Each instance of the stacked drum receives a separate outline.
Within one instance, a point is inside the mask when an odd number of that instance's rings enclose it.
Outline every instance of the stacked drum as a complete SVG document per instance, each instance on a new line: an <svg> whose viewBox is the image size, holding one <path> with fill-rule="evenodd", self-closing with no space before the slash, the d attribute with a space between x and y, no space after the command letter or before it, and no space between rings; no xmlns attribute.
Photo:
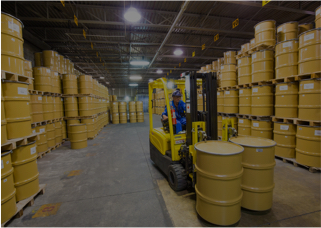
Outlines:
<svg viewBox="0 0 321 228"><path fill-rule="evenodd" d="M238 83L239 85L251 83L251 56L245 56L239 59L238 60Z"/></svg>
<svg viewBox="0 0 321 228"><path fill-rule="evenodd" d="M137 122L144 122L144 115L143 106L143 102L141 101L137 101L135 102L136 108L136 114Z"/></svg>
<svg viewBox="0 0 321 228"><path fill-rule="evenodd" d="M127 122L127 103L125 102L118 102L119 112L119 122L122 124L126 124Z"/></svg>
<svg viewBox="0 0 321 228"><path fill-rule="evenodd" d="M274 78L274 52L271 50L260 50L262 51L257 51L251 54L251 60L252 82L266 81L270 80Z"/></svg>
<svg viewBox="0 0 321 228"><path fill-rule="evenodd" d="M29 77L30 79L30 83L28 87L29 90L34 90L34 81L33 77L32 62L28 60L25 60L24 63L24 70L25 76Z"/></svg>
<svg viewBox="0 0 321 228"><path fill-rule="evenodd" d="M227 113L238 113L239 109L239 101L238 90L225 90L224 93L224 112Z"/></svg>
<svg viewBox="0 0 321 228"><path fill-rule="evenodd" d="M243 88L239 90L239 109L238 113L240 114L247 115L253 114L251 112L251 104L252 88L250 87L246 87L248 88Z"/></svg>

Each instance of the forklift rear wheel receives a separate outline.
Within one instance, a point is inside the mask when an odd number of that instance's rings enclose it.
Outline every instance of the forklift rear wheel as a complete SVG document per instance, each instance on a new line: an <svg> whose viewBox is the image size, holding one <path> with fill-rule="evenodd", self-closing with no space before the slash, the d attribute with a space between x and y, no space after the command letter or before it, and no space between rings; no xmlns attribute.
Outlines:
<svg viewBox="0 0 321 228"><path fill-rule="evenodd" d="M187 179L186 175L185 170L181 164L173 164L169 166L168 178L170 187L175 191L181 191L186 189L187 187Z"/></svg>

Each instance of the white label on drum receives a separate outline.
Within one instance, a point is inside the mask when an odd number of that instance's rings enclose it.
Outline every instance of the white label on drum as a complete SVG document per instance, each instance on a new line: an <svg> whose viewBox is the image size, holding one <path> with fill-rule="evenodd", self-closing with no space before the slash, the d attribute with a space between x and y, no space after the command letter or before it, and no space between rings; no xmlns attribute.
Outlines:
<svg viewBox="0 0 321 228"><path fill-rule="evenodd" d="M256 149L256 152L263 152L263 149Z"/></svg>
<svg viewBox="0 0 321 228"><path fill-rule="evenodd" d="M45 128L41 128L43 129L40 129L40 133L41 133L45 132Z"/></svg>
<svg viewBox="0 0 321 228"><path fill-rule="evenodd" d="M241 64L241 60L242 59L238 60L238 64Z"/></svg>
<svg viewBox="0 0 321 228"><path fill-rule="evenodd" d="M230 94L230 91L225 91L225 94Z"/></svg>
<svg viewBox="0 0 321 228"><path fill-rule="evenodd" d="M289 125L280 125L280 129L283 130L289 130Z"/></svg>
<svg viewBox="0 0 321 228"><path fill-rule="evenodd" d="M94 123L94 118L93 121Z"/></svg>
<svg viewBox="0 0 321 228"><path fill-rule="evenodd" d="M15 39L13 38L10 39L14 42L15 42Z"/></svg>
<svg viewBox="0 0 321 228"><path fill-rule="evenodd" d="M252 88L252 92L258 92L258 88Z"/></svg>
<svg viewBox="0 0 321 228"><path fill-rule="evenodd" d="M16 24L11 21L8 21L8 27L13 30L19 33L20 33L19 25Z"/></svg>
<svg viewBox="0 0 321 228"><path fill-rule="evenodd" d="M35 132L36 134L36 130L32 130L33 135Z"/></svg>
<svg viewBox="0 0 321 228"><path fill-rule="evenodd" d="M306 34L304 37L304 41L308 41L309 40L314 39L314 33L310 33L312 34Z"/></svg>
<svg viewBox="0 0 321 228"><path fill-rule="evenodd" d="M37 146L33 147L30 149L31 155L36 153L36 147Z"/></svg>
<svg viewBox="0 0 321 228"><path fill-rule="evenodd" d="M39 98L38 96L38 100L42 100L42 99L41 95Z"/></svg>
<svg viewBox="0 0 321 228"><path fill-rule="evenodd" d="M286 85L284 86L280 86L279 89L282 90L288 90L288 86Z"/></svg>
<svg viewBox="0 0 321 228"><path fill-rule="evenodd" d="M7 179L4 179L3 181L4 183L7 182Z"/></svg>
<svg viewBox="0 0 321 228"><path fill-rule="evenodd" d="M257 25L255 28L255 30L259 30L260 29L260 25Z"/></svg>
<svg viewBox="0 0 321 228"><path fill-rule="evenodd" d="M287 43L283 43L283 48L292 47L292 43L290 42L285 42Z"/></svg>
<svg viewBox="0 0 321 228"><path fill-rule="evenodd" d="M278 32L282 31L282 27L280 27L277 29L277 33Z"/></svg>
<svg viewBox="0 0 321 228"><path fill-rule="evenodd" d="M252 59L255 59L256 57L256 53L252 54Z"/></svg>
<svg viewBox="0 0 321 228"><path fill-rule="evenodd" d="M63 98L61 98L61 101L63 101Z"/></svg>
<svg viewBox="0 0 321 228"><path fill-rule="evenodd" d="M241 119L239 119L239 123L243 123L243 120Z"/></svg>
<svg viewBox="0 0 321 228"><path fill-rule="evenodd" d="M253 123L253 127L259 127L259 123Z"/></svg>
<svg viewBox="0 0 321 228"><path fill-rule="evenodd" d="M55 74L53 75L58 76L58 73L56 72L53 73Z"/></svg>
<svg viewBox="0 0 321 228"><path fill-rule="evenodd" d="M251 39L251 44L254 44L255 43L255 39L253 39L252 41Z"/></svg>
<svg viewBox="0 0 321 228"><path fill-rule="evenodd" d="M243 94L243 90L239 90L239 94Z"/></svg>
<svg viewBox="0 0 321 228"><path fill-rule="evenodd" d="M316 12L316 15L319 15L321 12L320 13L321 9L320 7Z"/></svg>
<svg viewBox="0 0 321 228"><path fill-rule="evenodd" d="M27 95L28 95L28 89L27 88L19 87L18 88L18 94Z"/></svg>
<svg viewBox="0 0 321 228"><path fill-rule="evenodd" d="M1 160L1 169L5 168L4 167L3 160Z"/></svg>
<svg viewBox="0 0 321 228"><path fill-rule="evenodd" d="M304 89L313 89L314 88L314 84L312 83L308 83L310 84L304 84Z"/></svg>
<svg viewBox="0 0 321 228"><path fill-rule="evenodd" d="M302 128L299 128L299 130L302 130Z"/></svg>
<svg viewBox="0 0 321 228"><path fill-rule="evenodd" d="M221 70L224 69L224 66L221 66Z"/></svg>
<svg viewBox="0 0 321 228"><path fill-rule="evenodd" d="M50 73L50 69L46 69L47 73Z"/></svg>
<svg viewBox="0 0 321 228"><path fill-rule="evenodd" d="M321 136L321 130L315 130L315 136Z"/></svg>
<svg viewBox="0 0 321 228"><path fill-rule="evenodd" d="M217 92L217 95L220 95L220 92Z"/></svg>

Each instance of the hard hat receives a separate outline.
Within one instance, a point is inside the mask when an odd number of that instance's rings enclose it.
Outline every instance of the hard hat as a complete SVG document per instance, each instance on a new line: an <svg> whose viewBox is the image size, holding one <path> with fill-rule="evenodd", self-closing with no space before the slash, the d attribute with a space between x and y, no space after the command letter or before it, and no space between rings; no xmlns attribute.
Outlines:
<svg viewBox="0 0 321 228"><path fill-rule="evenodd" d="M172 93L172 97L181 97L182 95L179 89L178 89Z"/></svg>

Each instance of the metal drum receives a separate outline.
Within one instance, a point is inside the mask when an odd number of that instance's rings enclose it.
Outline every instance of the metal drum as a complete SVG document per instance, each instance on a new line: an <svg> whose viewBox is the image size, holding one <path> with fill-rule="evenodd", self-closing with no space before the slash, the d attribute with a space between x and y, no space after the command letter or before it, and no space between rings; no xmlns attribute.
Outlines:
<svg viewBox="0 0 321 228"><path fill-rule="evenodd" d="M42 53L43 52L36 52L35 54L34 52L35 67L39 67L43 66Z"/></svg>
<svg viewBox="0 0 321 228"><path fill-rule="evenodd" d="M12 151L3 151L1 154L1 165L2 163L1 170L1 223L3 223L10 219L16 212L17 210L15 193L16 195L16 190L14 186L13 173L14 168L13 170L11 159L11 155Z"/></svg>
<svg viewBox="0 0 321 228"><path fill-rule="evenodd" d="M87 129L86 124L71 124L73 125L69 125L69 131L68 133L69 139L71 143L71 149L79 149L86 148L87 146Z"/></svg>
<svg viewBox="0 0 321 228"><path fill-rule="evenodd" d="M64 74L63 77L63 93L66 94L78 94L77 80L77 76L72 74Z"/></svg>
<svg viewBox="0 0 321 228"><path fill-rule="evenodd" d="M129 104L129 112L136 112L136 106L134 101L130 101Z"/></svg>
<svg viewBox="0 0 321 228"><path fill-rule="evenodd" d="M234 51L227 51L229 52L224 52L224 64L236 64L236 52Z"/></svg>
<svg viewBox="0 0 321 228"><path fill-rule="evenodd" d="M91 116L95 114L94 111L93 106L94 106L93 102L93 98L88 96L83 96L85 97L80 97L78 98L79 108L79 115L82 116Z"/></svg>
<svg viewBox="0 0 321 228"><path fill-rule="evenodd" d="M221 66L222 77L221 81L221 85L222 87L235 86L237 83L236 69L236 65L234 64L227 64L229 65L225 65Z"/></svg>
<svg viewBox="0 0 321 228"><path fill-rule="evenodd" d="M124 113L127 112L127 103L125 102L118 102L118 108L120 113Z"/></svg>
<svg viewBox="0 0 321 228"><path fill-rule="evenodd" d="M136 111L139 112L143 112L143 102L141 101L136 101Z"/></svg>
<svg viewBox="0 0 321 228"><path fill-rule="evenodd" d="M39 140L36 141L37 147L36 149L37 153L41 153L47 151L48 149L47 138L46 129L46 125L41 125L43 126L36 126L35 130L37 133L41 133L39 135Z"/></svg>
<svg viewBox="0 0 321 228"><path fill-rule="evenodd" d="M39 188L39 174L37 166L37 158L36 143L35 141L28 144L19 146L14 150L12 156L11 155L12 160L12 164L14 168L13 177L14 175L14 183L16 190L16 200L19 201L23 200L33 195L38 192Z"/></svg>
<svg viewBox="0 0 321 228"><path fill-rule="evenodd" d="M277 42L288 41L288 40L297 39L298 35L298 22L293 21L291 22L287 22L277 27Z"/></svg>
<svg viewBox="0 0 321 228"><path fill-rule="evenodd" d="M112 102L112 112L114 113L118 113L119 112L118 109L118 102Z"/></svg>
<svg viewBox="0 0 321 228"><path fill-rule="evenodd" d="M238 113L241 114L250 115L251 113L251 102L252 88L248 87L249 88L245 88L239 89L239 109Z"/></svg>
<svg viewBox="0 0 321 228"><path fill-rule="evenodd" d="M25 76L32 78L33 77L32 66L32 62L28 60L24 60L24 70Z"/></svg>
<svg viewBox="0 0 321 228"><path fill-rule="evenodd" d="M138 122L144 122L144 112L138 112L136 113L137 121Z"/></svg>
<svg viewBox="0 0 321 228"><path fill-rule="evenodd" d="M55 122L54 124L55 128L55 144L61 143L62 141L62 124L60 120L59 122Z"/></svg>
<svg viewBox="0 0 321 228"><path fill-rule="evenodd" d="M65 67L65 74L70 74L70 60L66 58L64 59Z"/></svg>
<svg viewBox="0 0 321 228"><path fill-rule="evenodd" d="M62 55L58 55L60 64L60 67L58 71L60 74L65 74L65 64L64 57Z"/></svg>
<svg viewBox="0 0 321 228"><path fill-rule="evenodd" d="M117 95L112 95L112 101L117 101Z"/></svg>
<svg viewBox="0 0 321 228"><path fill-rule="evenodd" d="M129 116L130 123L136 123L137 122L136 117L136 112L131 112L130 111Z"/></svg>
<svg viewBox="0 0 321 228"><path fill-rule="evenodd" d="M49 68L54 71L58 72L58 53L55 51L49 50L45 50L42 52L43 66L44 66Z"/></svg>
<svg viewBox="0 0 321 228"><path fill-rule="evenodd" d="M60 114L62 113L61 108L62 108L61 101L61 97L55 96L57 97L53 97L54 103L54 105L57 107L54 107L54 118L59 118L64 117Z"/></svg>
<svg viewBox="0 0 321 228"><path fill-rule="evenodd" d="M35 90L37 90L45 92L52 92L52 81L51 72L50 68L44 67L35 67L33 68L34 84Z"/></svg>
<svg viewBox="0 0 321 228"><path fill-rule="evenodd" d="M306 23L298 25L298 32L299 30L298 34L299 36L302 32L303 33L307 31L313 29L313 24L311 23Z"/></svg>
<svg viewBox="0 0 321 228"><path fill-rule="evenodd" d="M252 59L251 61L251 56L245 56L238 59L238 83L239 85L251 83L251 65Z"/></svg>
<svg viewBox="0 0 321 228"><path fill-rule="evenodd" d="M224 112L227 113L238 113L239 111L239 103L238 90L225 90L224 93Z"/></svg>
<svg viewBox="0 0 321 228"><path fill-rule="evenodd" d="M246 44L241 45L241 53L244 53L249 51L250 49L250 43L246 43Z"/></svg>
<svg viewBox="0 0 321 228"><path fill-rule="evenodd" d="M275 94L275 116L278 117L293 118L297 118L298 116L298 85L297 81L292 83L280 83L276 85Z"/></svg>
<svg viewBox="0 0 321 228"><path fill-rule="evenodd" d="M251 136L261 137L262 138L273 139L273 134L272 122L269 120L254 120L250 121L252 122L251 132Z"/></svg>
<svg viewBox="0 0 321 228"><path fill-rule="evenodd" d="M2 87L4 98L4 105L5 115L7 123L7 135L8 139L19 138L27 136L31 134L31 116L30 112L31 108L30 103L30 96L28 90L28 84L21 82L2 80Z"/></svg>
<svg viewBox="0 0 321 228"><path fill-rule="evenodd" d="M61 83L60 74L59 76L58 72L51 71L51 75L52 91L54 93L61 93Z"/></svg>
<svg viewBox="0 0 321 228"><path fill-rule="evenodd" d="M123 113L119 113L119 122L122 124L126 124L127 122L127 111L126 113L122 112Z"/></svg>
<svg viewBox="0 0 321 228"><path fill-rule="evenodd" d="M242 162L242 157L243 147L229 142L210 140L212 141L200 142L195 144L195 148L197 152L196 164L195 165L197 182L195 186L196 196L196 211L202 218L211 223L218 225L227 226L237 223L241 217L241 203L242 197L241 182L243 173Z"/></svg>
<svg viewBox="0 0 321 228"><path fill-rule="evenodd" d="M321 59L321 28L317 28L317 29L310 30L299 35L299 52L298 73L299 75L308 74L321 71L321 63L320 65Z"/></svg>
<svg viewBox="0 0 321 228"><path fill-rule="evenodd" d="M274 51L270 50L263 50L252 53L251 58L252 62L251 66L252 74L252 82L266 81L270 80L274 78Z"/></svg>
<svg viewBox="0 0 321 228"><path fill-rule="evenodd" d="M62 124L62 138L65 139L67 138L67 136L66 123L63 119Z"/></svg>
<svg viewBox="0 0 321 228"><path fill-rule="evenodd" d="M80 124L80 120L76 119L72 119L74 120L67 120L67 131L69 137L69 126L75 124Z"/></svg>
<svg viewBox="0 0 321 228"><path fill-rule="evenodd" d="M70 60L70 70L71 74L74 74L74 69L75 71L74 66L74 62L73 64Z"/></svg>
<svg viewBox="0 0 321 228"><path fill-rule="evenodd" d="M93 94L93 80L91 75L80 75L79 78L79 93L82 94Z"/></svg>
<svg viewBox="0 0 321 228"><path fill-rule="evenodd" d="M115 124L119 124L119 113L118 112L116 113L112 113L112 123Z"/></svg>
<svg viewBox="0 0 321 228"><path fill-rule="evenodd" d="M315 127L309 126L297 125L296 144L296 161L301 164L313 167L317 167L320 168L321 166L321 127L319 126Z"/></svg>
<svg viewBox="0 0 321 228"><path fill-rule="evenodd" d="M265 85L261 86L253 86L252 88L251 109L251 113L252 115L263 116L269 116L273 115L274 104L273 87L272 85Z"/></svg>
<svg viewBox="0 0 321 228"><path fill-rule="evenodd" d="M218 71L218 62L216 61L212 61L212 68L214 71Z"/></svg>
<svg viewBox="0 0 321 228"><path fill-rule="evenodd" d="M298 117L299 119L320 121L321 119L321 79L319 78L317 79L312 79L304 80L300 81L299 96L299 104L298 108L299 110Z"/></svg>
<svg viewBox="0 0 321 228"><path fill-rule="evenodd" d="M251 136L251 120L249 119L245 119L239 118L238 121L238 136Z"/></svg>
<svg viewBox="0 0 321 228"><path fill-rule="evenodd" d="M54 119L54 112L53 97L51 96L45 96L45 95L42 97L43 111L44 120L50 120Z"/></svg>
<svg viewBox="0 0 321 228"><path fill-rule="evenodd" d="M87 128L87 138L94 138L95 136L95 119L93 118L89 118L87 119L83 119L82 118L81 123L86 124Z"/></svg>
<svg viewBox="0 0 321 228"><path fill-rule="evenodd" d="M44 120L43 110L42 95L35 94L31 94L30 96L32 117L32 123L39 122L45 121Z"/></svg>
<svg viewBox="0 0 321 228"><path fill-rule="evenodd" d="M3 95L3 89L1 92L1 144L3 144L7 142L7 122L5 116L4 100Z"/></svg>
<svg viewBox="0 0 321 228"><path fill-rule="evenodd" d="M274 46L276 42L276 36L275 38L276 31L275 26L276 22L273 20L267 20L259 23L254 26L255 32L255 42L256 46L263 44L269 46Z"/></svg>
<svg viewBox="0 0 321 228"><path fill-rule="evenodd" d="M77 117L78 115L78 106L77 97L65 97L64 100L65 116L68 117Z"/></svg>
<svg viewBox="0 0 321 228"><path fill-rule="evenodd" d="M218 123L217 121L218 132L218 136L222 137L222 116L217 116L217 119Z"/></svg>
<svg viewBox="0 0 321 228"><path fill-rule="evenodd" d="M55 124L53 123L49 123L46 125L47 143L48 147L51 148L55 146L56 145L55 140L56 136L55 135Z"/></svg>
<svg viewBox="0 0 321 228"><path fill-rule="evenodd" d="M218 92L217 93L217 112L224 112L224 92L222 91Z"/></svg>
<svg viewBox="0 0 321 228"><path fill-rule="evenodd" d="M296 40L292 40L281 42L276 45L275 52L275 78L283 78L296 75L298 74L298 48L299 44L298 39L294 39Z"/></svg>
<svg viewBox="0 0 321 228"><path fill-rule="evenodd" d="M275 155L282 157L289 158L295 158L296 137L296 126L293 124L286 123L280 122L274 122L274 131L273 129L274 136L274 140L277 144L275 148Z"/></svg>
<svg viewBox="0 0 321 228"><path fill-rule="evenodd" d="M251 49L255 47L256 46L255 39L256 38L254 38L250 40L250 47Z"/></svg>
<svg viewBox="0 0 321 228"><path fill-rule="evenodd" d="M321 7L320 5L317 9L316 7L315 14L315 27L317 28L321 28Z"/></svg>
<svg viewBox="0 0 321 228"><path fill-rule="evenodd" d="M242 157L242 165L244 170L242 178L242 182L241 186L243 193L242 201L241 206L247 209L257 211L264 211L269 210L272 206L273 202L274 176L274 168L276 164L274 156L275 156L275 148L276 143L272 140L255 137L250 137L248 136L244 137L234 137L229 139L230 141L243 147L244 151Z"/></svg>

